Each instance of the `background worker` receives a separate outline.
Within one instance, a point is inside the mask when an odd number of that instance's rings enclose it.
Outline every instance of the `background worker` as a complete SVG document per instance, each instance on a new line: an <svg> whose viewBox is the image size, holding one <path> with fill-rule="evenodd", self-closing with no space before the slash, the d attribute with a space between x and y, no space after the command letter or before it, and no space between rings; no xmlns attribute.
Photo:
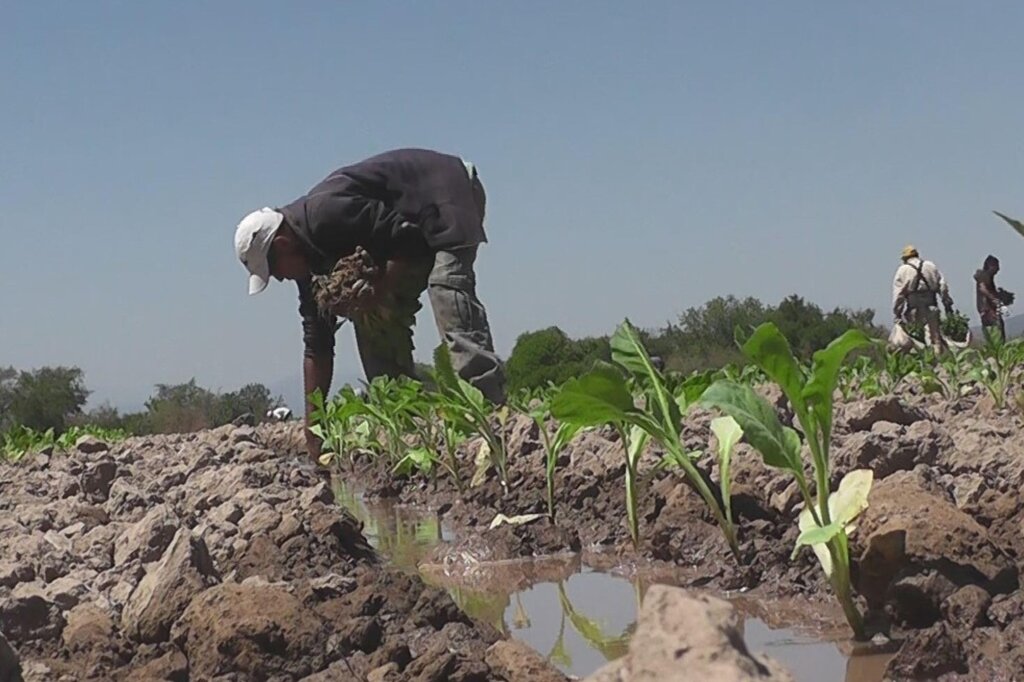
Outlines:
<svg viewBox="0 0 1024 682"><path fill-rule="evenodd" d="M921 259L915 246L907 245L901 253L902 263L896 271L893 283L893 313L897 324L902 321L922 323L925 327L928 344L937 354L945 349L945 343L941 331L937 298L941 297L946 313L951 313L953 309L953 301L949 293L947 284L942 274L934 263Z"/></svg>
<svg viewBox="0 0 1024 682"><path fill-rule="evenodd" d="M1000 262L994 255L988 255L985 260L982 268L974 274L976 289L976 303L982 326L987 336L991 329L998 330L1001 339L1005 340L1006 336L1003 312L1004 306L1008 304L1007 299L1013 295L997 287L994 280L995 275L1000 271Z"/></svg>

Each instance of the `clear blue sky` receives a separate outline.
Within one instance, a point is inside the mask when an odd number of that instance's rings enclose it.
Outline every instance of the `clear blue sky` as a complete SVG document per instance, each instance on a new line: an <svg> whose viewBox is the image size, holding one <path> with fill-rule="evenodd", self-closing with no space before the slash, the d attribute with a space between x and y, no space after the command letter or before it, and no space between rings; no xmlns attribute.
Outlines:
<svg viewBox="0 0 1024 682"><path fill-rule="evenodd" d="M197 381L218 389L261 380L290 395L297 393L301 348L293 285L277 284L251 300L231 245L234 225L250 209L289 202L337 166L389 148L425 145L475 160L488 190L489 244L481 252L477 271L500 351L507 354L520 331L556 324L573 334L606 333L625 316L652 327L717 294L755 295L770 303L796 291L824 305L872 306L887 320L889 287L901 245L913 241L946 272L960 307L973 308L970 275L989 251L1004 257L1003 286L1024 293L1024 242L988 211L1024 216L1024 77L1021 36L1024 6L1019 2L784 3L576 2L55 2L5 2L0 11L0 365L76 364L85 369L95 400L138 406L157 382ZM339 335L339 379L358 374L349 331ZM428 311L415 338L425 358L438 340Z"/></svg>

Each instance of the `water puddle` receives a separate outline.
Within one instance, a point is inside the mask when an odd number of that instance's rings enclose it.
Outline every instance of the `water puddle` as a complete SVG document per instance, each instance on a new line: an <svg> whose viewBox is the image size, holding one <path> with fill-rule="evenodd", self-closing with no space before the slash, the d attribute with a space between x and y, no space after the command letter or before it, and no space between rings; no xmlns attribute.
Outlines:
<svg viewBox="0 0 1024 682"><path fill-rule="evenodd" d="M578 556L521 562L504 562L499 566L487 566L487 579L455 582L434 566L419 566L436 544L452 539L452 533L439 522L435 513L366 501L357 493L337 484L337 500L363 522L366 538L399 569L419 573L426 582L447 588L464 612L531 646L567 674L583 677L625 653L636 622L637 612L649 582L642 577L627 577L593 569L582 564ZM840 646L794 629L773 627L754 615L762 606L742 597L734 602L745 618L742 630L750 650L766 654L785 664L799 682L881 682L888 655L847 655ZM799 620L796 611L792 622Z"/></svg>

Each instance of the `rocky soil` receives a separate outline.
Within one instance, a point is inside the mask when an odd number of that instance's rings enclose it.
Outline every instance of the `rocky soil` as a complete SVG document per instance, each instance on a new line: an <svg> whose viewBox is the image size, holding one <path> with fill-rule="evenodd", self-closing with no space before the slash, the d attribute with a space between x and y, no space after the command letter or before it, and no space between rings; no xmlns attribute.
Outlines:
<svg viewBox="0 0 1024 682"><path fill-rule="evenodd" d="M868 508L851 539L856 586L873 627L902 643L887 672L894 679L1010 679L1024 668L1024 597L1018 582L1024 560L1019 541L1024 525L1024 443L1021 415L1011 410L998 411L977 395L953 401L907 392L903 395L837 405L833 454L833 489L845 473L856 468L873 468L876 477ZM510 515L544 512L543 454L535 425L526 418L515 420L509 433L511 489L505 494L493 476L461 498L447 479L395 478L386 465L363 456L343 465L341 473L372 496L436 507L445 523L463 531L451 557L479 554L490 560L582 550L626 561L672 562L698 572L694 585L727 590L744 587L766 596L804 595L812 599L831 600L819 567L809 551L790 561L797 534L795 520L801 500L792 478L764 466L756 452L742 443L733 458L733 512L739 523L744 566L737 566L700 499L678 475L652 471L660 453L647 452L642 469L650 473L641 497L643 543L638 553L630 546L625 522L622 451L612 431L583 433L561 458L557 484L557 525L543 521L516 527L486 528L498 512ZM686 446L710 451L709 415L695 410L688 418ZM770 394L784 420L792 418L781 395ZM704 457L701 465L714 477L718 475L712 458Z"/></svg>
<svg viewBox="0 0 1024 682"><path fill-rule="evenodd" d="M132 439L114 447L86 438L74 452L34 455L17 465L0 465L0 681L151 680L285 681L328 682L334 680L565 680L560 674L520 644L501 640L496 630L466 618L444 591L424 586L420 580L386 568L365 541L356 522L335 504L329 482L309 463L290 454L289 432L271 429L263 435L249 427L226 427L200 434Z"/></svg>

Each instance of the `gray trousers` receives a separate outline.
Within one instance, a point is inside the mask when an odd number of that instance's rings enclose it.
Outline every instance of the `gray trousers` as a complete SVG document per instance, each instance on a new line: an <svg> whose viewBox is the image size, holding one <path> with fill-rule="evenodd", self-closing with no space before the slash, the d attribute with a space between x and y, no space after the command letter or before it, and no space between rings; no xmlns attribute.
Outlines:
<svg viewBox="0 0 1024 682"><path fill-rule="evenodd" d="M907 319L912 322L920 323L924 326L927 345L937 353L942 352L947 348L941 332L940 315L934 296L929 297L912 294L907 296Z"/></svg>
<svg viewBox="0 0 1024 682"><path fill-rule="evenodd" d="M505 378L503 365L495 352L485 308L476 293L475 264L477 245L453 250L437 252L434 257L414 264L399 290L391 292L391 301L382 315L370 321L358 321L354 323L357 345L367 381L379 376L415 376L412 333L416 314L422 307L420 301L422 293L426 288L440 337L449 349L454 367L461 377L476 387L493 403L505 403ZM485 209L485 197L482 186L473 171L473 180L477 203L482 217Z"/></svg>

